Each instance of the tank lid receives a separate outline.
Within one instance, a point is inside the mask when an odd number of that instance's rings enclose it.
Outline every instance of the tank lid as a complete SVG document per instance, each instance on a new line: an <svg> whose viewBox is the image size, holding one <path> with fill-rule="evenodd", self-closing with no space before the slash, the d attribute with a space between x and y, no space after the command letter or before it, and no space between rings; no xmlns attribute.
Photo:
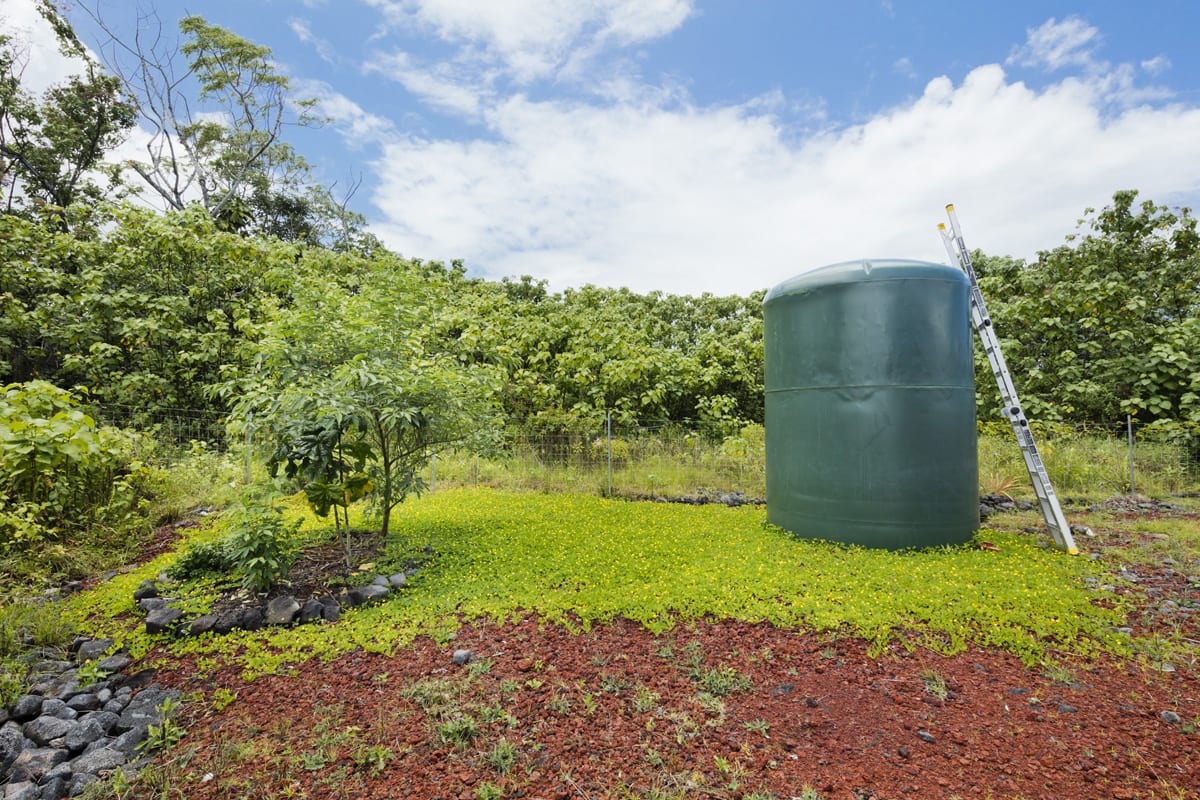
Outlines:
<svg viewBox="0 0 1200 800"><path fill-rule="evenodd" d="M902 259L860 259L820 267L797 275L779 284L770 290L764 299L764 303L769 303L774 299L785 296L806 293L813 289L831 285L872 281L910 279L956 280L967 281L966 276L957 268L923 261Z"/></svg>

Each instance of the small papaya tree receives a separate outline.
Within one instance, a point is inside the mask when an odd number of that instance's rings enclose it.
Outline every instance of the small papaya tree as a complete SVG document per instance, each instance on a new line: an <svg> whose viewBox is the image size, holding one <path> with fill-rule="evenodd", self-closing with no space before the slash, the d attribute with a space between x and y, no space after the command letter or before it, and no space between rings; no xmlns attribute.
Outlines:
<svg viewBox="0 0 1200 800"><path fill-rule="evenodd" d="M494 375L490 367L458 358L451 342L435 335L440 295L427 272L418 272L405 262L383 259L338 270L355 278L343 285L323 275L298 276L294 305L278 313L254 347L257 366L252 378L228 385L222 390L236 399L233 420L254 420L255 438L267 437L271 448L268 467L303 491L315 512L324 517L333 511L336 531L346 531L347 567L351 567L347 508L362 497L373 501L380 514L380 536L388 536L392 511L410 495L426 489L421 474L434 450L446 447L486 449L498 428Z"/></svg>

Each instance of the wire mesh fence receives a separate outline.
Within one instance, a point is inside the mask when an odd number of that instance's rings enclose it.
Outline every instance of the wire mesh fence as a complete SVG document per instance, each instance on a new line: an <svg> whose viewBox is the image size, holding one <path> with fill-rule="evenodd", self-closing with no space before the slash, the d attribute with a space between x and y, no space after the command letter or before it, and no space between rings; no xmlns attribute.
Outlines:
<svg viewBox="0 0 1200 800"><path fill-rule="evenodd" d="M1190 423L1158 424L1140 424L1128 419L1104 425L1031 424L1049 475L1059 495L1141 494L1158 496L1192 494L1200 490L1200 427ZM986 494L1032 494L1023 460L1008 423L987 423L982 425L979 440L979 466L981 490Z"/></svg>
<svg viewBox="0 0 1200 800"><path fill-rule="evenodd" d="M447 448L432 455L424 478L433 489L453 485L488 486L505 489L594 493L630 497L713 498L728 494L751 501L766 498L765 433L762 425L734 426L701 421L619 423L609 420L564 429L513 425L502 434L499 449L485 455ZM1122 419L1110 425L1070 425L1034 424L1033 430L1053 484L1060 495L1109 495L1135 493L1160 496L1200 493L1200 426L1182 423L1141 425ZM264 457L267 445L255 434L254 425L242 425L247 432L231 440L223 417L216 412L194 409L161 409L152 413L132 407L108 406L92 410L97 421L147 431L160 444L153 455L168 464L197 449L236 453L249 462ZM1033 491L1018 446L1007 423L981 423L979 435L980 493L1032 497ZM828 454L811 453L817 460Z"/></svg>
<svg viewBox="0 0 1200 800"><path fill-rule="evenodd" d="M486 456L449 450L434 455L427 480L432 485L478 485L547 491L578 491L630 497L706 497L730 494L749 500L765 498L765 452L762 426L752 425L739 428L699 421L666 423L606 424L590 430L566 431L521 427L508 431L502 451Z"/></svg>

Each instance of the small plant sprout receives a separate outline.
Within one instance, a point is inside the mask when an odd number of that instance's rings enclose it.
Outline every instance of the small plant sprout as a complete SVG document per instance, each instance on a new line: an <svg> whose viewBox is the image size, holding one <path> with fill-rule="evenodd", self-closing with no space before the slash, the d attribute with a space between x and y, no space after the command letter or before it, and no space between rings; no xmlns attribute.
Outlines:
<svg viewBox="0 0 1200 800"><path fill-rule="evenodd" d="M490 672L494 664L494 659L490 658L472 660L468 666L468 673L473 677L477 677Z"/></svg>
<svg viewBox="0 0 1200 800"><path fill-rule="evenodd" d="M508 773L514 765L518 754L516 746L511 742L505 739L499 739L485 757L485 761L502 775Z"/></svg>
<svg viewBox="0 0 1200 800"><path fill-rule="evenodd" d="M210 697L213 709L218 712L223 710L235 701L237 697L237 693L224 687L220 687L213 690Z"/></svg>
<svg viewBox="0 0 1200 800"><path fill-rule="evenodd" d="M926 669L921 674L921 680L927 692L935 698L942 701L946 700L949 694L949 690L944 677L934 669Z"/></svg>
<svg viewBox="0 0 1200 800"><path fill-rule="evenodd" d="M380 775L395 755L390 748L378 744L358 750L354 754L354 761L359 768L367 771L373 776Z"/></svg>
<svg viewBox="0 0 1200 800"><path fill-rule="evenodd" d="M479 723L471 716L464 715L450 719L436 726L436 731L441 742L460 749L464 748L480 734Z"/></svg>
<svg viewBox="0 0 1200 800"><path fill-rule="evenodd" d="M654 709L658 704L660 697L659 693L654 692L644 685L639 684L637 688L633 703L634 710L640 713L645 713Z"/></svg>
<svg viewBox="0 0 1200 800"><path fill-rule="evenodd" d="M1075 682L1076 678L1075 674L1071 669L1060 663L1051 662L1047 664L1043 670L1042 675L1056 684L1067 686Z"/></svg>
<svg viewBox="0 0 1200 800"><path fill-rule="evenodd" d="M697 677L699 684L712 695L722 697L736 692L745 691L751 688L753 684L751 679L731 667L719 667L701 671Z"/></svg>
<svg viewBox="0 0 1200 800"><path fill-rule="evenodd" d="M489 782L485 782L476 787L474 794L477 800L500 800L503 796L503 790L498 786Z"/></svg>
<svg viewBox="0 0 1200 800"><path fill-rule="evenodd" d="M755 719L743 722L743 727L749 731L759 733L765 738L770 738L767 732L770 727L769 723L765 720L761 719Z"/></svg>
<svg viewBox="0 0 1200 800"><path fill-rule="evenodd" d="M168 697L156 707L160 723L148 725L146 738L137 746L138 750L149 753L160 753L169 750L182 739L186 732L185 728L172 718L181 703L176 699Z"/></svg>

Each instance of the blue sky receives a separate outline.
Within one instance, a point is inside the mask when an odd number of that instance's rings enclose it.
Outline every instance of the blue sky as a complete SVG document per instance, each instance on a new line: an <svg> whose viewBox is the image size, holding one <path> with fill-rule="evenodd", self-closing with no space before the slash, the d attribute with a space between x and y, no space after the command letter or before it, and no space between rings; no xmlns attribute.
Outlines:
<svg viewBox="0 0 1200 800"><path fill-rule="evenodd" d="M189 10L269 48L300 94L319 98L329 125L291 137L325 181L364 179L353 203L387 245L411 257L464 259L471 273L487 277L530 274L558 288L586 283L678 292L747 293L824 264L867 256L946 260L936 229L946 202L955 202L970 246L1026 258L1062 242L1086 207L1103 206L1117 189L1135 188L1158 203L1195 205L1200 193L1200 4L1196 0L978 3L862 0L828 3L773 0L220 0L148 2L170 29ZM116 27L132 27L135 4L102 1L105 17ZM0 16L27 21L30 0L0 0ZM49 56L37 62L49 79L56 69Z"/></svg>

